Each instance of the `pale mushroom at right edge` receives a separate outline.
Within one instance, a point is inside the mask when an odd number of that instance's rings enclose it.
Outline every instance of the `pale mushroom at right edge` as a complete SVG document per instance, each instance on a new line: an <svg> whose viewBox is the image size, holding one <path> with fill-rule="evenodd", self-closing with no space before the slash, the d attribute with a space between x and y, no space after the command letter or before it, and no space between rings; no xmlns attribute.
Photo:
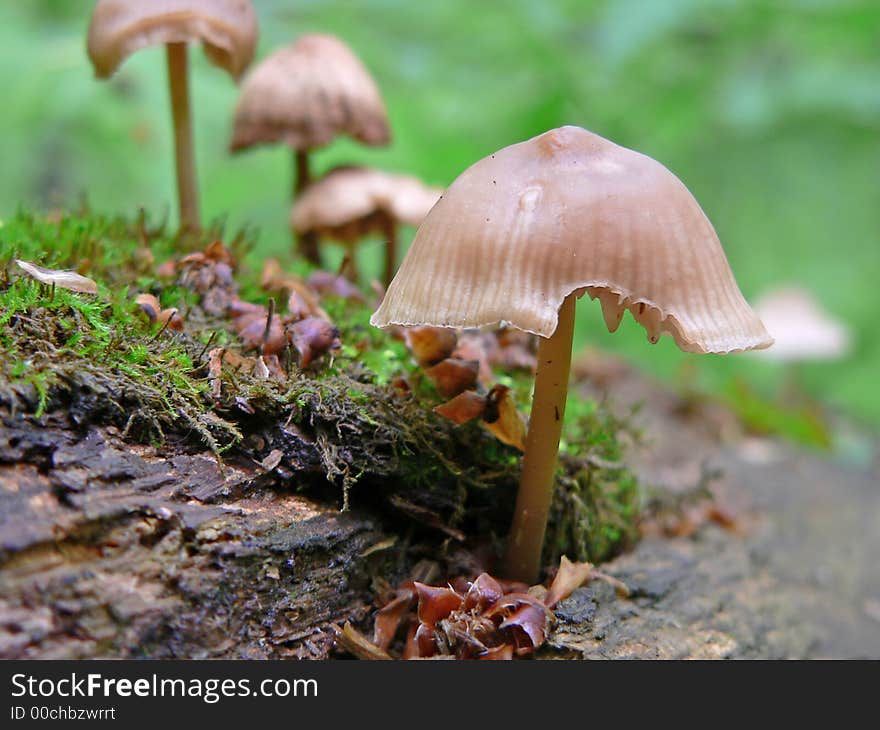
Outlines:
<svg viewBox="0 0 880 730"><path fill-rule="evenodd" d="M835 360L845 357L851 348L851 333L845 323L826 311L816 297L807 289L797 286L786 286L764 293L755 302L754 308L775 340L773 349L759 354L766 359L789 364L808 361Z"/></svg>
<svg viewBox="0 0 880 730"><path fill-rule="evenodd" d="M830 362L840 360L847 356L853 347L851 330L846 323L827 311L817 297L803 286L788 285L766 292L756 299L754 308L775 341L772 349L755 353L755 356L774 362L782 367L781 395L784 402L796 403L803 398L804 390L800 382L800 367L809 362Z"/></svg>
<svg viewBox="0 0 880 730"><path fill-rule="evenodd" d="M382 303L371 319L373 326L409 325L474 328L505 323L540 336L534 395L519 490L503 568L504 577L533 583L539 575L545 528L554 490L558 448L565 408L571 356L576 299L585 293L600 300L606 324L614 332L627 308L645 328L652 343L667 332L682 350L697 353L724 353L769 347L773 340L741 294L712 225L683 183L660 163L581 128L567 126L505 148L473 165L458 177L423 222Z"/></svg>

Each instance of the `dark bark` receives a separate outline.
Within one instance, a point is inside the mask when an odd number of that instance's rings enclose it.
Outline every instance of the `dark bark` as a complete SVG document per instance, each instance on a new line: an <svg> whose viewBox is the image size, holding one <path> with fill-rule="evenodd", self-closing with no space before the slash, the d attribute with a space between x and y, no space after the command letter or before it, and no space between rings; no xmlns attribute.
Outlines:
<svg viewBox="0 0 880 730"><path fill-rule="evenodd" d="M212 455L124 444L112 428L77 433L61 423L43 428L7 415L0 432L0 658L168 657L325 657L331 645L328 622L363 618L371 598L370 576L381 571L382 550L363 557L385 537L370 518L340 512L280 488L273 474L256 464L227 462L221 467Z"/></svg>

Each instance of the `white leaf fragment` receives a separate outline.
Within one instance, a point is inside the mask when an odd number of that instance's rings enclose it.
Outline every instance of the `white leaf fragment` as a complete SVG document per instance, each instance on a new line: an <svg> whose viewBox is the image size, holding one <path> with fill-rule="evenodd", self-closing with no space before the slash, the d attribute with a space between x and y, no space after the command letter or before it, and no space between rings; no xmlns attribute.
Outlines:
<svg viewBox="0 0 880 730"><path fill-rule="evenodd" d="M23 260L16 260L16 264L30 276L43 284L51 285L76 292L92 294L97 294L97 285L95 281L70 270L58 270L46 268Z"/></svg>

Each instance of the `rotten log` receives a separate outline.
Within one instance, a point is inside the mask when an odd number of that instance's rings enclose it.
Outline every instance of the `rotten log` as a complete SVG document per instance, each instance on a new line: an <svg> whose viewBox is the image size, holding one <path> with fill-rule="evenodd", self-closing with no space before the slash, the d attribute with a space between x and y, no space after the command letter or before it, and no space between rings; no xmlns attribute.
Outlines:
<svg viewBox="0 0 880 730"><path fill-rule="evenodd" d="M91 428L82 434L62 422L41 427L5 413L0 429L0 658L93 658L97 657L202 658L325 658L333 645L330 621L363 619L371 600L370 577L380 569L385 553L369 549L386 539L373 519L316 503L279 485L277 477L257 463L220 462L211 454L125 443L114 428Z"/></svg>

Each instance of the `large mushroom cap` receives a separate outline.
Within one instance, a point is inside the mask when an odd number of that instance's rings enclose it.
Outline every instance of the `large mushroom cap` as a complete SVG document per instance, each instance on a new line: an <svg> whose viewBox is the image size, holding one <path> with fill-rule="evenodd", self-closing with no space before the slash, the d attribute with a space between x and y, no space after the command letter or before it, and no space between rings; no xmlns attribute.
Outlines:
<svg viewBox="0 0 880 730"><path fill-rule="evenodd" d="M755 309L774 339L774 347L760 354L766 358L781 361L832 360L842 358L849 352L851 345L851 335L846 325L829 314L809 291L800 287L793 286L778 289L763 295L755 304Z"/></svg>
<svg viewBox="0 0 880 730"><path fill-rule="evenodd" d="M316 231L329 235L345 234L351 224L368 219L378 213L386 214L396 222L416 226L420 224L443 193L440 189L427 186L414 177L362 167L346 166L333 169L318 181L311 184L297 200L292 209L290 223L297 233Z"/></svg>
<svg viewBox="0 0 880 730"><path fill-rule="evenodd" d="M88 53L99 79L111 76L128 56L145 47L170 43L202 41L206 55L211 61L237 78L248 65L253 57L257 38L257 19L250 0L99 0L93 12L88 34Z"/></svg>
<svg viewBox="0 0 880 730"><path fill-rule="evenodd" d="M282 142L297 150L313 149L327 144L339 135L346 134L367 145L384 145L390 140L390 131L385 107L376 84L363 64L343 42L333 36L313 34L303 36L294 44L276 51L260 63L244 80L235 113L234 129L229 148L234 152L259 144Z"/></svg>
<svg viewBox="0 0 880 730"><path fill-rule="evenodd" d="M376 326L425 324L467 328L506 323L548 338L556 329L558 309L566 295L582 289L601 300L609 330L616 329L625 308L629 308L653 341L667 331L683 351L723 353L770 346L772 340L739 291L713 227L687 188L659 162L580 128L568 126L503 149L473 165L454 181L422 224L372 323Z"/></svg>

